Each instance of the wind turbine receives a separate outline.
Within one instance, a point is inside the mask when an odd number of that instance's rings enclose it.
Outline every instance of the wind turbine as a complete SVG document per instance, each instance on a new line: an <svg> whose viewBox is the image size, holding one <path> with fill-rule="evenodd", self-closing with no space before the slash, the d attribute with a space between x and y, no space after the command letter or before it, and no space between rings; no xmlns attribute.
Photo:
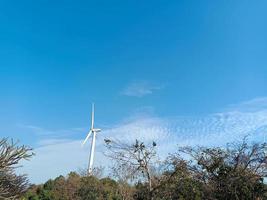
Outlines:
<svg viewBox="0 0 267 200"><path fill-rule="evenodd" d="M91 127L85 139L82 144L82 146L86 143L90 136L92 135L91 149L90 153L88 169L88 175L91 175L92 174L93 166L94 155L95 147L96 134L102 130L100 129L98 129L94 128L94 104L92 104L92 108L91 123Z"/></svg>

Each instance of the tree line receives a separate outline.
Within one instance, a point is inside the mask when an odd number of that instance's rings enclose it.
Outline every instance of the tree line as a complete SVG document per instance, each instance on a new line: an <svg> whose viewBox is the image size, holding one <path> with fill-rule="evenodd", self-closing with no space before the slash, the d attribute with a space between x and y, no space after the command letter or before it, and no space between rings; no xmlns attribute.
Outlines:
<svg viewBox="0 0 267 200"><path fill-rule="evenodd" d="M70 172L66 177L60 176L43 184L37 185L29 185L26 176L16 175L12 166L17 164L22 159L29 159L32 155L32 149L24 146L19 146L4 139L0 145L0 199L48 200L163 200L255 200L262 200L267 199L267 186L264 181L267 174L267 159L266 154L267 144L252 143L245 139L240 142L228 144L224 147L185 147L177 148L176 153L171 154L163 161L159 160L157 152L157 143L146 144L141 141L137 140L130 144L122 142L117 140L105 139L106 149L106 156L114 160L109 177L104 177L100 170L95 169L94 174L89 176L85 173ZM10 175L14 178L9 179ZM7 167L2 167L6 164Z"/></svg>

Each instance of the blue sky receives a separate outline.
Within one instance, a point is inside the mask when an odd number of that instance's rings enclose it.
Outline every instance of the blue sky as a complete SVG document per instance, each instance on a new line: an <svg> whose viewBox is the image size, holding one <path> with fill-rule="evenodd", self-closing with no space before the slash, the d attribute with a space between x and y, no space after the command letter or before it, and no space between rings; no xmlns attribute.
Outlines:
<svg viewBox="0 0 267 200"><path fill-rule="evenodd" d="M57 157L55 145L70 144L78 150L74 157L81 153L76 166L59 165L56 172L50 172L43 176L31 175L31 179L36 182L83 165L86 150L79 150L77 145L84 137L89 126L91 102L96 103L96 124L110 135L124 135L119 131L131 129L138 134L138 128L147 128L145 133L156 137L166 132L168 137L177 137L177 143L191 144L196 134L200 134L203 141L209 139L216 144L227 142L225 139L219 142L211 134L231 135L231 131L238 136L265 130L267 120L265 116L267 107L267 54L266 1L204 1L152 1L7 1L0 2L0 137L11 137L34 147L40 153L36 155L38 162L42 162L42 152L52 152ZM32 167L31 171L37 171L41 169ZM53 150L43 151L50 146ZM69 161L65 155L66 164ZM48 157L46 162L53 159Z"/></svg>

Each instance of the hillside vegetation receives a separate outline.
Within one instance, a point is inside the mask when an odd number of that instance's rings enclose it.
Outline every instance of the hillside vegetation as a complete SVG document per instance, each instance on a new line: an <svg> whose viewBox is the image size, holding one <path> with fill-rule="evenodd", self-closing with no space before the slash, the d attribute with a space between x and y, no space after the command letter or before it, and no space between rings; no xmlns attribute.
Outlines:
<svg viewBox="0 0 267 200"><path fill-rule="evenodd" d="M12 166L22 159L26 159L32 156L31 149L24 146L19 146L6 140L2 140L1 144L0 167L0 199L48 200L161 200L173 200L177 199L186 200L245 200L252 200L267 199L267 187L264 182L267 172L266 144L248 143L245 139L239 143L233 143L228 145L224 148L218 147L185 147L177 149L176 153L171 155L163 161L158 160L156 143L146 144L137 140L131 144L125 144L118 141L113 141L105 139L107 151L106 156L115 160L113 167L112 166L110 177L103 177L96 169L93 175L89 175L82 173L70 172L66 177L60 176L53 180L48 180L46 183L38 185L29 185L25 176L19 176L15 174Z"/></svg>

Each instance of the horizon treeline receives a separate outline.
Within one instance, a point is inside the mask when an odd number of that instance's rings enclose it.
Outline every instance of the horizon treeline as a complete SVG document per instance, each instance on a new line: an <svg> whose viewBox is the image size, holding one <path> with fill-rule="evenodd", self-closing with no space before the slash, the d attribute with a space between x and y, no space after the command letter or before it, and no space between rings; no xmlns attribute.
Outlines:
<svg viewBox="0 0 267 200"><path fill-rule="evenodd" d="M245 138L240 142L228 144L224 147L191 147L189 146L177 148L176 153L170 155L163 161L158 158L156 142L147 143L137 140L130 144L105 138L106 151L105 156L114 160L109 177L103 177L102 168L96 168L91 175L84 173L70 172L66 177L60 176L54 179L39 185L29 185L26 175L15 175L14 168L21 159L29 159L33 154L31 148L24 146L20 146L16 143L10 142L6 139L0 141L0 199L47 200L161 200L228 200L237 200L241 199L252 200L263 200L267 199L267 186L264 180L267 174L267 159L266 154L267 147L266 143L261 144L249 142Z"/></svg>

